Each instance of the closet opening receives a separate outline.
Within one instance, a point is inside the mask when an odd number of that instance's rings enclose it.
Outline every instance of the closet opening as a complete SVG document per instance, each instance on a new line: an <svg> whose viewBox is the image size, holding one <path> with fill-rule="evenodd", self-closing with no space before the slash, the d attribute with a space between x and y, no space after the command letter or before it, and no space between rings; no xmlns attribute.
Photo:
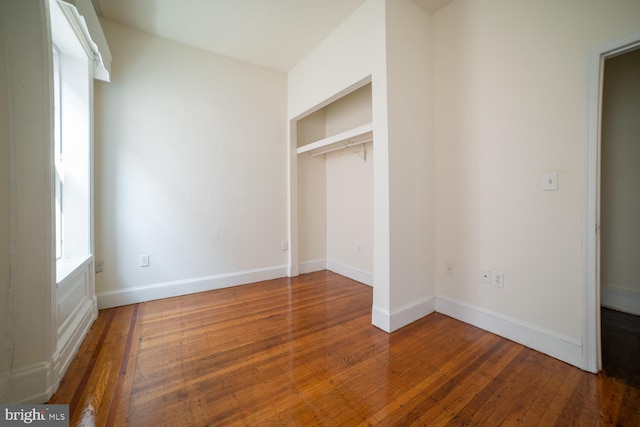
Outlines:
<svg viewBox="0 0 640 427"><path fill-rule="evenodd" d="M312 110L295 121L295 133L297 180L297 257L300 274L327 269L373 287L373 172L374 144L372 120L372 97L370 79L345 94Z"/></svg>

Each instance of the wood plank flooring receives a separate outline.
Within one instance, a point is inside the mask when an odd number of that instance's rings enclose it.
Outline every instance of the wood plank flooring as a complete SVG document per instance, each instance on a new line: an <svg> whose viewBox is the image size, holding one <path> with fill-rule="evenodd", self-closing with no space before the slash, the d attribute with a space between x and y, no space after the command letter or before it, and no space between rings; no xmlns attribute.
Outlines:
<svg viewBox="0 0 640 427"><path fill-rule="evenodd" d="M604 375L592 375L517 344L445 316L434 313L390 335L371 326L372 288L324 270L290 279L282 279L101 311L50 403L70 403L71 425L144 426L251 426L465 425L584 426L603 425L640 426L640 390Z"/></svg>
<svg viewBox="0 0 640 427"><path fill-rule="evenodd" d="M602 353L603 370L607 376L616 378L635 387L640 387L640 316L630 314L602 307L601 311Z"/></svg>

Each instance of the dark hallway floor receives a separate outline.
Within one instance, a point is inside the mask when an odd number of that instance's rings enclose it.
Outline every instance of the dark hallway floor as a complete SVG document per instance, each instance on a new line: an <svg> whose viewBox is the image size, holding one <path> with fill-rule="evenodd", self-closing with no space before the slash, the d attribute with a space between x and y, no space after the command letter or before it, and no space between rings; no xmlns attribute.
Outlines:
<svg viewBox="0 0 640 427"><path fill-rule="evenodd" d="M630 385L640 389L640 317L622 312L602 307L601 312L602 344L602 355L603 371L606 375L620 380Z"/></svg>

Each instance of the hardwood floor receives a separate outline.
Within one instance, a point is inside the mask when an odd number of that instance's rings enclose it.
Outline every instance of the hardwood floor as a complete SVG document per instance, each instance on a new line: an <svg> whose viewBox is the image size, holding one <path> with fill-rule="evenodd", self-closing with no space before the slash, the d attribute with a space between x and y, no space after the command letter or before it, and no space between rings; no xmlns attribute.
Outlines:
<svg viewBox="0 0 640 427"><path fill-rule="evenodd" d="M603 370L607 376L616 378L635 387L640 388L640 317L630 314L602 307L601 311L602 351Z"/></svg>
<svg viewBox="0 0 640 427"><path fill-rule="evenodd" d="M375 425L538 425L543 426L640 425L640 390L604 375L592 375L510 341L445 316L434 313L390 335L371 326L372 288L326 271L288 279L282 279L101 311L91 330L50 403L70 403L71 425L192 426L218 425L275 426L325 425L332 426Z"/></svg>

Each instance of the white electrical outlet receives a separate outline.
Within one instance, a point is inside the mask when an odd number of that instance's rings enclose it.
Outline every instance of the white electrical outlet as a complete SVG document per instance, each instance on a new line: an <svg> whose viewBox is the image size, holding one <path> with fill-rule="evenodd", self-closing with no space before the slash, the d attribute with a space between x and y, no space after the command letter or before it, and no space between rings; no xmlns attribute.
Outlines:
<svg viewBox="0 0 640 427"><path fill-rule="evenodd" d="M504 286L504 273L502 272L494 272L492 282L493 286L501 288L505 287Z"/></svg>
<svg viewBox="0 0 640 427"><path fill-rule="evenodd" d="M551 171L549 172L545 172L543 175L543 190L546 191L557 191L558 189L558 172Z"/></svg>
<svg viewBox="0 0 640 427"><path fill-rule="evenodd" d="M281 249L284 251L288 250L288 241L282 241L281 244Z"/></svg>
<svg viewBox="0 0 640 427"><path fill-rule="evenodd" d="M104 263L101 259L100 261L96 261L95 266L95 272L96 274L102 272L104 269Z"/></svg>
<svg viewBox="0 0 640 427"><path fill-rule="evenodd" d="M144 254L139 256L139 267L149 267L150 263L150 259L148 254Z"/></svg>
<svg viewBox="0 0 640 427"><path fill-rule="evenodd" d="M454 275L454 264L450 262L446 262L445 265L445 271L448 276L453 277Z"/></svg>
<svg viewBox="0 0 640 427"><path fill-rule="evenodd" d="M491 284L491 270L489 269L485 269L481 270L481 279L482 283L489 284Z"/></svg>

